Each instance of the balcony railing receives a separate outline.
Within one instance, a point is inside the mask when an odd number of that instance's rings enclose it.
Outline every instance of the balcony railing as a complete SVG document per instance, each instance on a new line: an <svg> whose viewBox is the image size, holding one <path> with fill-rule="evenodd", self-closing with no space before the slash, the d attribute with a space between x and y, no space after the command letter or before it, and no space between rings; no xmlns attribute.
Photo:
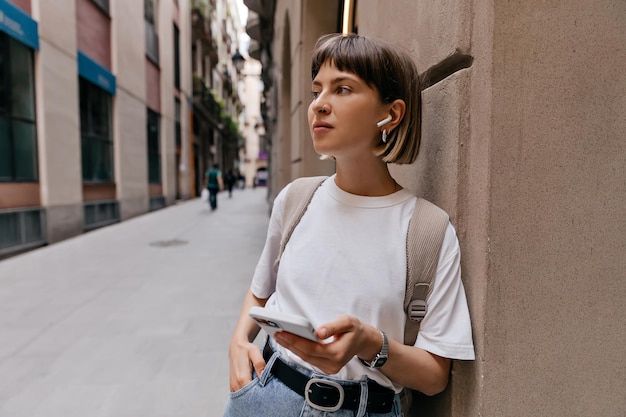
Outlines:
<svg viewBox="0 0 626 417"><path fill-rule="evenodd" d="M194 74L193 81L193 94L195 101L200 103L206 110L210 114L218 121L221 117L221 108L219 104L215 99L210 89L208 89L202 79L195 75Z"/></svg>

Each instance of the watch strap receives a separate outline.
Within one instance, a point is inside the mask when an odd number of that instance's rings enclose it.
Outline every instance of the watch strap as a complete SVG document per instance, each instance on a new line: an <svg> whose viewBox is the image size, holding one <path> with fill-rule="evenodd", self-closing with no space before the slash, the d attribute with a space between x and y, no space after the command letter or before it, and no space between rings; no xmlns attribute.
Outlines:
<svg viewBox="0 0 626 417"><path fill-rule="evenodd" d="M388 358L388 338L385 332L380 331L382 338L382 344L381 349L370 363L360 358L359 359L362 363L371 369L376 369L382 367Z"/></svg>

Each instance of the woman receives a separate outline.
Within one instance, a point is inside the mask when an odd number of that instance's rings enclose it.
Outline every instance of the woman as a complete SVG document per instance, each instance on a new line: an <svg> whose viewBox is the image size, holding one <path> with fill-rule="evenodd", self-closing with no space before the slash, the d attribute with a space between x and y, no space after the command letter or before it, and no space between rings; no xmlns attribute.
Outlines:
<svg viewBox="0 0 626 417"><path fill-rule="evenodd" d="M312 61L312 101L307 114L315 151L336 161L336 174L325 181L316 192L283 252L278 270L273 269L280 245L286 187L276 198L264 250L256 270L229 348L231 394L225 416L400 416L400 392L405 386L433 396L447 385L451 359L474 359L474 354L467 303L460 276L460 251L454 228L449 223L441 249L432 292L428 300L428 312L422 323L415 347L402 344L405 319L403 308L406 273L406 234L416 198L393 179L388 170L387 163L413 163L417 156L420 136L420 104L419 77L411 56L383 42L356 35L331 34L321 37L317 42ZM252 305L306 317L324 342L318 343L284 332L276 333L262 351L252 342L260 329L247 314Z"/></svg>

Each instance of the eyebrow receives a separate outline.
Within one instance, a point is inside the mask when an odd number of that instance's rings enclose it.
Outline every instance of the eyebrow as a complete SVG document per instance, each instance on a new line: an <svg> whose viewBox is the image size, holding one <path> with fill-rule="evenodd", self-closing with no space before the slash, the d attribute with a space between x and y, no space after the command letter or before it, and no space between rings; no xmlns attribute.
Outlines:
<svg viewBox="0 0 626 417"><path fill-rule="evenodd" d="M340 76L342 77L337 77L331 80L330 83L331 85L336 84L347 81L359 82L356 78L348 76ZM322 85L322 83L316 80L312 80L312 85Z"/></svg>

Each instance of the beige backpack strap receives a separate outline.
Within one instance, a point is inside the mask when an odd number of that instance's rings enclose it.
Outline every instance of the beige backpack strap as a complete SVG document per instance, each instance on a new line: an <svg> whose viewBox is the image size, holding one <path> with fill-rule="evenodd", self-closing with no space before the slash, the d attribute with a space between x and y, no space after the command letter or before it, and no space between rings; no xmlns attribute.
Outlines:
<svg viewBox="0 0 626 417"><path fill-rule="evenodd" d="M415 345L421 321L427 313L427 299L431 291L431 284L437 268L439 254L449 221L449 216L445 211L433 204L419 197L409 224L407 235L407 275L404 307L407 314L404 338L404 343L408 345Z"/></svg>
<svg viewBox="0 0 626 417"><path fill-rule="evenodd" d="M274 263L274 268L277 272L282 254L295 228L298 224L303 216L316 191L319 187L328 177L326 176L318 176L316 177L305 177L294 180L289 186L286 193L283 209L283 224L279 252Z"/></svg>

